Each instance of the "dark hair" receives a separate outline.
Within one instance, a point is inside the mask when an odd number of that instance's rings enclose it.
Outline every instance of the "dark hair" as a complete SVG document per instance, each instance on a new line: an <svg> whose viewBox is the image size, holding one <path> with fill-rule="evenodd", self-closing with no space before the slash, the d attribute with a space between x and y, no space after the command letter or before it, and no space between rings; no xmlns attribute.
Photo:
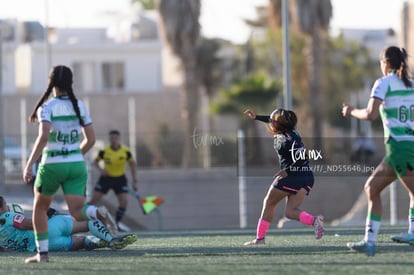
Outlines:
<svg viewBox="0 0 414 275"><path fill-rule="evenodd" d="M409 79L410 75L409 74L409 70L407 60L408 56L406 51L404 48L400 48L395 46L390 46L386 48L381 52L380 59L387 61L392 70L395 70L399 78L403 81L405 86L408 87L412 87L412 83Z"/></svg>
<svg viewBox="0 0 414 275"><path fill-rule="evenodd" d="M37 102L33 111L29 117L29 122L34 122L38 120L37 113L38 108L47 100L52 92L53 88L56 87L61 90L66 91L68 95L78 119L81 126L85 125L82 116L81 118L80 110L78 105L78 101L73 91L72 85L73 81L73 75L71 69L63 65L59 65L54 67L53 67L49 75L49 83L47 89L42 96Z"/></svg>
<svg viewBox="0 0 414 275"><path fill-rule="evenodd" d="M120 135L120 131L116 130L110 130L109 133L109 135L118 135L119 136Z"/></svg>
<svg viewBox="0 0 414 275"><path fill-rule="evenodd" d="M297 122L297 117L295 113L291 110L280 109L276 109L271 113L270 118L269 131L274 134L279 133L286 133L290 132L295 129ZM272 123L272 122L276 122L276 125Z"/></svg>

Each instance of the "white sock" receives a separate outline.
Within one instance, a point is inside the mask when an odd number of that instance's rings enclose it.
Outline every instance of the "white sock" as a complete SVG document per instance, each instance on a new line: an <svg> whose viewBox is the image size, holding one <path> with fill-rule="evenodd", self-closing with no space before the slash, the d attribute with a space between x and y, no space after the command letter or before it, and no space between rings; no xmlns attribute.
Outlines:
<svg viewBox="0 0 414 275"><path fill-rule="evenodd" d="M97 207L93 205L89 205L86 210L86 216L89 218L87 219L93 220L97 220Z"/></svg>
<svg viewBox="0 0 414 275"><path fill-rule="evenodd" d="M409 219L409 224L408 233L410 234L414 234L414 216L410 216Z"/></svg>
<svg viewBox="0 0 414 275"><path fill-rule="evenodd" d="M378 233L380 228L381 223L380 221L370 220L367 219L366 224L365 232L365 236L364 241L367 242L375 243L377 238Z"/></svg>
<svg viewBox="0 0 414 275"><path fill-rule="evenodd" d="M48 252L49 244L48 239L44 239L46 240L36 240L37 251L40 253L43 252Z"/></svg>
<svg viewBox="0 0 414 275"><path fill-rule="evenodd" d="M413 234L414 234L414 208L410 208L409 212L408 221L409 224L408 233Z"/></svg>

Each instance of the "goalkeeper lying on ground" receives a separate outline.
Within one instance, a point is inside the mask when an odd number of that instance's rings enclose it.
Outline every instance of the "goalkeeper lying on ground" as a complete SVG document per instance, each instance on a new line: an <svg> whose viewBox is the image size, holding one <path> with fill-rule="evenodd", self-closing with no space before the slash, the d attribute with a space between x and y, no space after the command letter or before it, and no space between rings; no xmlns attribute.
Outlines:
<svg viewBox="0 0 414 275"><path fill-rule="evenodd" d="M75 221L70 215L55 215L51 214L48 221L49 233L49 251L72 251L82 249L92 250L92 249L108 247L112 249L121 249L135 242L138 237L134 234L128 234L118 237L112 236L105 227L99 220L89 221ZM33 227L31 218L26 217L21 213L16 213L12 210L20 208L15 205L9 209L5 198L0 195L0 251L28 251L35 252L36 248ZM94 236L78 234L75 233L90 232Z"/></svg>

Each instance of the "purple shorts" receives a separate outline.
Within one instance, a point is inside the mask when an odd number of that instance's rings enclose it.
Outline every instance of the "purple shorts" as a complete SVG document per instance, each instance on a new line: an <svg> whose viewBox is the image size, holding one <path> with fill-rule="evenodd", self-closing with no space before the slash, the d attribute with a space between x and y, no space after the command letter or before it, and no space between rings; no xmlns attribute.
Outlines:
<svg viewBox="0 0 414 275"><path fill-rule="evenodd" d="M312 172L310 171L306 171L304 172L290 173L285 177L281 179L280 180L277 176L272 184L274 188L290 193L295 194L301 189L305 189L308 194L312 188L314 184L314 176Z"/></svg>

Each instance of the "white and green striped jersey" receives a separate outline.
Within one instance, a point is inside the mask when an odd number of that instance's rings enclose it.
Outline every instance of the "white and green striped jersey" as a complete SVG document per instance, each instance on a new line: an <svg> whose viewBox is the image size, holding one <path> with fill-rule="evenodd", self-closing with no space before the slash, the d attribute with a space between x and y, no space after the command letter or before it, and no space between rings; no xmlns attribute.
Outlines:
<svg viewBox="0 0 414 275"><path fill-rule="evenodd" d="M51 123L50 137L46 146L43 150L41 163L59 163L84 161L84 159L80 149L80 142L82 138L82 128L77 117L69 97L65 96L63 97L54 97L49 100L38 109L37 114L39 121L46 121ZM87 125L92 123L89 113L84 104L81 100L78 100L78 104L80 112L86 126Z"/></svg>
<svg viewBox="0 0 414 275"><path fill-rule="evenodd" d="M371 92L371 97L379 99L383 101L380 107L380 114L382 119L384 130L384 134L386 141L390 136L397 141L414 141L414 82L412 87L406 87L401 79L396 74L392 73L377 80L374 85Z"/></svg>

